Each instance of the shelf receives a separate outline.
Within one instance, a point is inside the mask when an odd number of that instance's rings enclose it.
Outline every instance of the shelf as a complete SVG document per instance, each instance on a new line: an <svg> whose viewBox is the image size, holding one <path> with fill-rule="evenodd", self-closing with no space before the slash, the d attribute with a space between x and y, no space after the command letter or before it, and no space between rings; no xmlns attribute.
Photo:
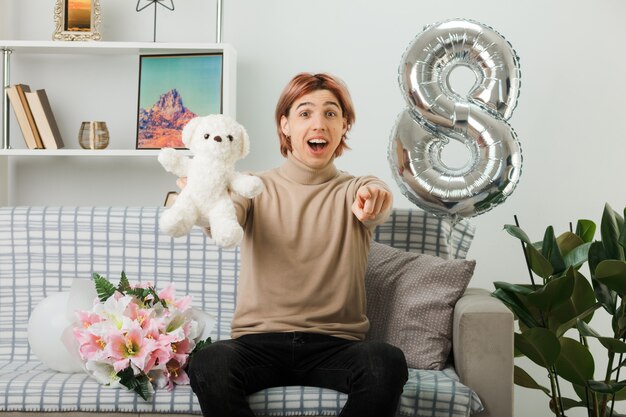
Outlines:
<svg viewBox="0 0 626 417"><path fill-rule="evenodd" d="M46 54L80 54L125 55L149 54L152 53L157 54L180 53L184 52L189 53L204 53L214 51L222 51L230 53L234 52L231 46L227 44L189 43L172 43L130 42L112 42L90 41L81 42L75 41L32 41L0 40L0 50L10 50L21 53Z"/></svg>
<svg viewBox="0 0 626 417"><path fill-rule="evenodd" d="M85 149L27 149L0 149L0 156L24 156L31 157L54 156L54 157L61 156L96 157L157 157L159 150L150 150L120 149L87 150ZM191 155L190 150L180 150L182 155Z"/></svg>

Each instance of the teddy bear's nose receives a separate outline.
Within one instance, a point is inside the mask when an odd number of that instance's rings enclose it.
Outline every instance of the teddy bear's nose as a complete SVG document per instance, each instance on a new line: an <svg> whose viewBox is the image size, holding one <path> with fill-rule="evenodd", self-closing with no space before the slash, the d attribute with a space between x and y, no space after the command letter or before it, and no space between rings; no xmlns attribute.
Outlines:
<svg viewBox="0 0 626 417"><path fill-rule="evenodd" d="M219 136L215 136L213 139L215 140L213 141L220 142L222 141L222 138Z"/></svg>

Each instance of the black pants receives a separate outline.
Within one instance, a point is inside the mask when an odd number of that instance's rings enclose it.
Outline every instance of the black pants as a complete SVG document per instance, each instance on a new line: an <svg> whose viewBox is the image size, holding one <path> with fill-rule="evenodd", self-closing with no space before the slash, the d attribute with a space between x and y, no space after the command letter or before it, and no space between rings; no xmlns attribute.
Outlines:
<svg viewBox="0 0 626 417"><path fill-rule="evenodd" d="M408 376L406 360L401 350L386 343L352 341L320 334L293 332L248 335L232 340L218 341L195 354L188 368L192 389L197 396L204 416L211 417L250 417L254 416L247 402L246 396L268 387L297 385L327 388L349 394L340 417L391 417L395 415L401 393Z"/></svg>

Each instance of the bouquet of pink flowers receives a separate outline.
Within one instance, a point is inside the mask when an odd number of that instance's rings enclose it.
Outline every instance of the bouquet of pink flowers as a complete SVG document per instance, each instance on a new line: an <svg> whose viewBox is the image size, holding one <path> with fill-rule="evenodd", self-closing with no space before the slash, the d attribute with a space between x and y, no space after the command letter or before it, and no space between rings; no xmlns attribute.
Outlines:
<svg viewBox="0 0 626 417"><path fill-rule="evenodd" d="M101 383L116 387L123 386L147 400L156 388L172 389L174 384L189 384L189 379L185 370L191 356L194 352L211 343L211 339L201 340L204 323L192 309L190 296L175 299L175 290L172 284L159 292L149 283L131 286L123 271L117 288L98 273L93 274L98 298L90 311L77 311L79 325L72 330L79 344L79 352L88 373Z"/></svg>

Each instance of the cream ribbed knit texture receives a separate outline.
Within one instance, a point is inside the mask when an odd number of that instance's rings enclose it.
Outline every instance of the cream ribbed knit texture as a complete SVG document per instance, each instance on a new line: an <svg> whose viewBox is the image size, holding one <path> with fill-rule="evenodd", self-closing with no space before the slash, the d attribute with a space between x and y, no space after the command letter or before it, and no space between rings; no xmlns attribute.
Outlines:
<svg viewBox="0 0 626 417"><path fill-rule="evenodd" d="M362 340L370 325L367 318L364 279L372 230L365 227L354 215L351 210L358 188L366 184L375 184L388 189L383 182L374 177L356 177L337 170L332 162L321 170L313 170L298 161L290 154L281 167L259 174L265 185L263 193L251 200L234 197L238 215L245 232L241 247L241 266L237 297L237 305L232 324L232 338L257 333L298 331L320 333L355 340ZM374 224L385 222L388 212L380 216Z"/></svg>

